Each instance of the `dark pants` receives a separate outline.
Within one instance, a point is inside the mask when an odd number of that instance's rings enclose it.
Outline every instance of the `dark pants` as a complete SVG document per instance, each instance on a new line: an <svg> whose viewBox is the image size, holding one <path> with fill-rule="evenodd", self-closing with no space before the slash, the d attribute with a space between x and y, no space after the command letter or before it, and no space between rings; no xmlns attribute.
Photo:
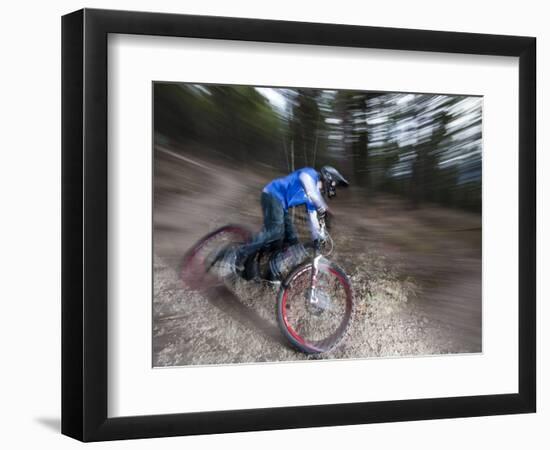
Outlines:
<svg viewBox="0 0 550 450"><path fill-rule="evenodd" d="M251 241L239 248L238 253L239 258L244 262L250 257L254 255L261 249L268 246L273 246L282 245L283 241L292 244L297 243L297 236L288 211L284 211L283 206L277 198L270 194L262 192L261 197L261 205L264 223L262 231L254 236Z"/></svg>

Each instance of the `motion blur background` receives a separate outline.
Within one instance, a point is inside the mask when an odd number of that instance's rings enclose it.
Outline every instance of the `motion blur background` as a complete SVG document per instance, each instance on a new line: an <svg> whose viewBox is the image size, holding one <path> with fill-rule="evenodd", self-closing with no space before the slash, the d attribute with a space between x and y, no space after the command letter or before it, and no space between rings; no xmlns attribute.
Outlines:
<svg viewBox="0 0 550 450"><path fill-rule="evenodd" d="M371 192L389 192L407 198L413 207L422 202L435 202L444 206L481 212L481 141L482 97L474 97L422 94L366 92L339 90L292 88L271 88L169 83L155 83L155 143L175 147L177 152L194 158L205 159L215 158L233 166L261 169L266 167L282 174L309 165L316 167L326 164L333 164L345 173L355 187Z"/></svg>
<svg viewBox="0 0 550 450"><path fill-rule="evenodd" d="M228 223L241 223L260 229L262 220L259 198L262 189L270 180L305 166L335 165L351 183L350 189L341 190L329 205L335 215L333 236L336 251L332 257L351 275L356 294L357 318L347 339L325 358L344 358L481 352L481 206L482 98L471 96L297 88L283 88L154 82L154 221L155 285L153 329L153 361L155 366L292 360L305 358L279 341L273 311L275 292L270 288L246 285L222 304L215 298L203 298L183 289L176 275L181 256L205 233ZM308 238L304 210L299 208L292 214L302 239Z"/></svg>

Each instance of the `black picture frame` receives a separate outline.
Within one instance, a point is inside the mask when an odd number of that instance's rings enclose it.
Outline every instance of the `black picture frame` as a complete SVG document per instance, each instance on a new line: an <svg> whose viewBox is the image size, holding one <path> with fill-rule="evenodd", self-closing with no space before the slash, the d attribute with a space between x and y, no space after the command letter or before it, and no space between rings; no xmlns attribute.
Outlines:
<svg viewBox="0 0 550 450"><path fill-rule="evenodd" d="M536 50L536 38L526 37L355 26L217 17L84 9L62 17L62 433L83 441L91 441L356 424L535 412L536 406ZM107 192L107 38L109 33L183 37L333 46L511 56L519 57L519 289L518 293L519 371L518 392L493 395L307 406L107 418L108 385L107 376Z"/></svg>

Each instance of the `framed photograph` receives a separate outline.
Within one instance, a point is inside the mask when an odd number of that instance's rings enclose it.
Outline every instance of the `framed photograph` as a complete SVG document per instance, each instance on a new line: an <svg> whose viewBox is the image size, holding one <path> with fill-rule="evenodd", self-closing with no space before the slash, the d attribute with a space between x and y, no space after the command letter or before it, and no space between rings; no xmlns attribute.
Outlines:
<svg viewBox="0 0 550 450"><path fill-rule="evenodd" d="M536 412L535 158L536 114L536 39L525 37L86 9L64 16L62 22L62 433L83 441L124 439Z"/></svg>

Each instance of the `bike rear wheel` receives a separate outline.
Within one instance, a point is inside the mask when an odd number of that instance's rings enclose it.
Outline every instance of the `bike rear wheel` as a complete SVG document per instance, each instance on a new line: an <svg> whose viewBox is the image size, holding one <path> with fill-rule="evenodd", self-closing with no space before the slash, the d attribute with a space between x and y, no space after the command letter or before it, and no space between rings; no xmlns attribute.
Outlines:
<svg viewBox="0 0 550 450"><path fill-rule="evenodd" d="M246 242L251 238L252 234L251 230L241 225L226 225L208 234L198 241L186 254L183 259L180 272L182 280L186 286L192 289L199 289L207 287L213 281L223 275L216 273L213 267L214 259L218 253L224 249L237 246Z"/></svg>
<svg viewBox="0 0 550 450"><path fill-rule="evenodd" d="M327 352L335 347L345 335L351 322L353 307L353 297L351 285L345 273L337 265L326 260L320 260L318 267L316 294L316 303L312 304L310 300L311 276L313 268L311 263L307 263L298 267L286 279L279 292L277 306L277 315L280 329L294 347L305 353L311 354Z"/></svg>

